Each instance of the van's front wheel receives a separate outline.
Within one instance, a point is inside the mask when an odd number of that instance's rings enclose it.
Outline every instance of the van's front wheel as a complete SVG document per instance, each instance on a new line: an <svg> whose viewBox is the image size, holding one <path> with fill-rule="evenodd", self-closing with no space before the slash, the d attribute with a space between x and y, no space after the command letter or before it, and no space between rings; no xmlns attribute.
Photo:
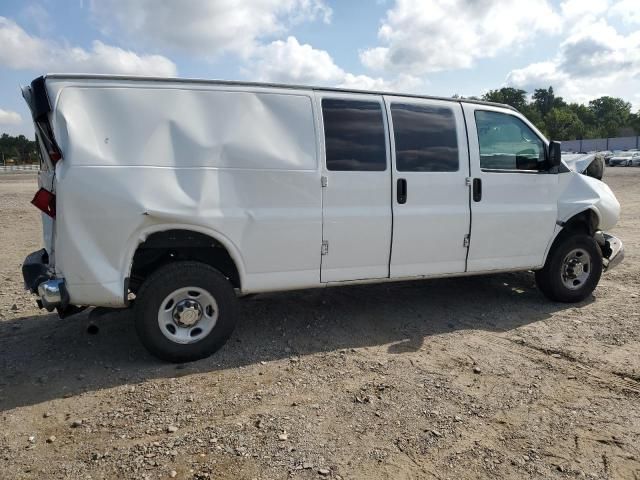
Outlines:
<svg viewBox="0 0 640 480"><path fill-rule="evenodd" d="M596 287L602 274L602 253L594 238L585 234L574 234L570 235L563 235L552 248L542 269L534 273L538 287L547 297L554 301L565 302L569 303L582 301L590 295Z"/></svg>
<svg viewBox="0 0 640 480"><path fill-rule="evenodd" d="M136 296L134 311L136 330L143 345L155 356L166 361L177 362L192 361L207 357L219 349L231 335L236 323L235 305L236 301L235 294L229 282L221 273L210 266L199 262L184 261L170 264L160 268L146 279Z"/></svg>

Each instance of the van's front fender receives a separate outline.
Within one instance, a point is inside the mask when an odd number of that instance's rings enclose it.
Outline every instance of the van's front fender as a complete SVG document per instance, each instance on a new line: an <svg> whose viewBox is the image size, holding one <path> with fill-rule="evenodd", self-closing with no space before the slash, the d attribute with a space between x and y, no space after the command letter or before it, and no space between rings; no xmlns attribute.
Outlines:
<svg viewBox="0 0 640 480"><path fill-rule="evenodd" d="M594 178L572 172L561 174L560 185L560 191L558 199L558 223L562 225L578 214L588 210L592 211L597 217L596 230L607 230L613 228L619 219L620 213L620 204L611 190L605 183Z"/></svg>

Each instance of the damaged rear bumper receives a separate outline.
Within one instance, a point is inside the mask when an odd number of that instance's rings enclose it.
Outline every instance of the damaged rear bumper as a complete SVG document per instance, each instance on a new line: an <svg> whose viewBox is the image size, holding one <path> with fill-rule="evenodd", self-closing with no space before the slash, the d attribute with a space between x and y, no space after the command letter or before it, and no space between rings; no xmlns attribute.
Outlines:
<svg viewBox="0 0 640 480"><path fill-rule="evenodd" d="M595 238L601 249L603 254L603 270L606 271L610 270L622 262L624 258L624 247L622 241L614 236L600 231L595 233Z"/></svg>
<svg viewBox="0 0 640 480"><path fill-rule="evenodd" d="M69 306L69 298L64 279L54 277L51 273L47 251L43 249L32 253L26 257L22 267L22 271L25 288L38 296L37 304L40 308L44 308L50 311L57 309L60 315L67 310Z"/></svg>

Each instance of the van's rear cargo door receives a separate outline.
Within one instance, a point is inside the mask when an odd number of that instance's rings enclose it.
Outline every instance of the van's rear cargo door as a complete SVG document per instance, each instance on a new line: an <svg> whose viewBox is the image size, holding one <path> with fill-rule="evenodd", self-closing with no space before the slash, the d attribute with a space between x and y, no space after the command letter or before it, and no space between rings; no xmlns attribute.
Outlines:
<svg viewBox="0 0 640 480"><path fill-rule="evenodd" d="M26 86L22 88L22 94L34 117L35 137L38 145L38 149L40 160L40 168L38 174L38 189L42 188L54 194L55 194L55 167L49 156L45 140L42 136L41 128L35 120L36 112L36 108L34 96L33 83L32 86ZM42 212L43 237L44 245L49 255L50 264L53 264L54 246L54 235L55 219ZM42 88L44 88L44 81L42 81Z"/></svg>

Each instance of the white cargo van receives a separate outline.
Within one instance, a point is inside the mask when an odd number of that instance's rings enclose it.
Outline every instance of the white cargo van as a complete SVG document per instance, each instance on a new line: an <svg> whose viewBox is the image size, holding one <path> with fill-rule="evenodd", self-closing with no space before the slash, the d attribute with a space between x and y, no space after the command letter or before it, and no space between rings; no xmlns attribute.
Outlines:
<svg viewBox="0 0 640 480"><path fill-rule="evenodd" d="M523 115L508 106L474 101L308 87L196 80L75 75L50 75L36 79L22 91L32 112L43 160L34 204L43 211L44 249L29 255L22 268L26 286L38 295L41 306L65 316L85 306L132 307L141 342L156 356L175 362L209 356L227 340L236 322L235 297L245 294L361 283L532 270L543 293L554 301L577 302L592 294L604 269L611 268L624 257L621 241L603 232L616 224L621 207L605 183L569 170L560 157L560 144L548 141Z"/></svg>

